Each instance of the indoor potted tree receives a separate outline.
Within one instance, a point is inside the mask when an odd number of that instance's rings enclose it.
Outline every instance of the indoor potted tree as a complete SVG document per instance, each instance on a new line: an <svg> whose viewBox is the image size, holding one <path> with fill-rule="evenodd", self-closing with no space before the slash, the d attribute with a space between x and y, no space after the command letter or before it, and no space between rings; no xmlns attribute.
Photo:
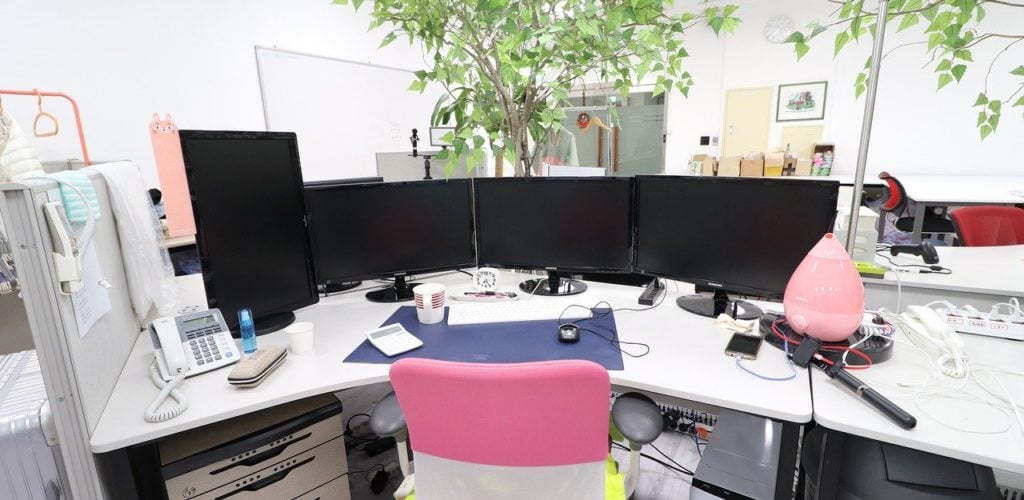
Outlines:
<svg viewBox="0 0 1024 500"><path fill-rule="evenodd" d="M685 66L684 32L695 27L708 27L716 33L733 32L739 23L735 5L703 6L696 12L670 12L672 1L656 0L380 0L372 2L372 28L383 27L389 30L381 44L382 48L401 37L421 44L430 67L419 71L409 89L420 92L430 83L441 84L446 94L434 109L433 125L454 125L450 137L451 147L438 155L441 160L447 159L446 173L455 168L457 158L464 157L470 170L482 162L485 149L513 164L516 176L530 175L534 168L535 150L543 146L551 132L559 132L571 88L589 79L609 82L624 95L637 83L653 80L655 96L673 88L686 96L694 80ZM357 10L364 0L351 0ZM349 4L349 0L333 0L337 4Z"/></svg>

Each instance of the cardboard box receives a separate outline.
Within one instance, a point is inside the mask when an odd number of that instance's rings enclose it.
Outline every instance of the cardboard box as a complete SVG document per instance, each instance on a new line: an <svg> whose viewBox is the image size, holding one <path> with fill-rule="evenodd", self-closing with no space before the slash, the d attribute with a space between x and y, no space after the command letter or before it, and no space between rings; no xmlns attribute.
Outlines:
<svg viewBox="0 0 1024 500"><path fill-rule="evenodd" d="M785 162L785 153L781 151L765 154L764 176L780 176L782 175Z"/></svg>
<svg viewBox="0 0 1024 500"><path fill-rule="evenodd" d="M740 168L742 157L740 156L728 156L721 159L718 164L717 175L720 176L740 176Z"/></svg>
<svg viewBox="0 0 1024 500"><path fill-rule="evenodd" d="M798 159L796 163L794 175L799 176L807 176L811 175L812 162L811 159Z"/></svg>
<svg viewBox="0 0 1024 500"><path fill-rule="evenodd" d="M698 171L699 175L708 176L712 176L716 175L717 165L717 161L716 157L705 155L707 154L696 154L692 156L692 161L700 164L700 168Z"/></svg>
<svg viewBox="0 0 1024 500"><path fill-rule="evenodd" d="M740 176L746 177L763 176L764 174L764 167L765 163L763 157L759 157L755 159L743 159L740 164Z"/></svg>

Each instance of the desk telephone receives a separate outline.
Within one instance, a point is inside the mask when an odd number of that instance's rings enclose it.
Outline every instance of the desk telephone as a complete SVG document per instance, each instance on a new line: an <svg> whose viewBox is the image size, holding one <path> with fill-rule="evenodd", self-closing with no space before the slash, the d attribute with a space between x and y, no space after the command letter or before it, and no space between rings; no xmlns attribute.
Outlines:
<svg viewBox="0 0 1024 500"><path fill-rule="evenodd" d="M240 358L239 352L219 310L212 309L170 317L159 318L150 324L149 331L161 377L166 381L171 381L177 374L184 372L186 377L201 374L237 362Z"/></svg>
<svg viewBox="0 0 1024 500"><path fill-rule="evenodd" d="M240 354L218 308L209 310L193 312L173 317L164 317L153 321L148 328L155 355L154 361L150 366L150 379L161 391L145 412L144 419L152 423L166 421L179 415L187 409L187 402L177 387L185 378L207 372L239 361ZM178 404L169 410L158 411L168 398L174 399Z"/></svg>

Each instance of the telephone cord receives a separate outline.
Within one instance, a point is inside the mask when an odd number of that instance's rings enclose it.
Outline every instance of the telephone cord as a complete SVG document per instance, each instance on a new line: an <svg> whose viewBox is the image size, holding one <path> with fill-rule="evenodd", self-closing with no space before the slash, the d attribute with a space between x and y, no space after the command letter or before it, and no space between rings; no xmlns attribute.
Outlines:
<svg viewBox="0 0 1024 500"><path fill-rule="evenodd" d="M185 379L186 373L180 373L169 382L166 382L162 379L158 370L156 358L149 366L150 378L151 380L161 391L151 405L146 409L145 418L146 422L153 423L163 422L175 418L187 410L188 404L183 394L177 390L177 386ZM158 413L159 407L169 398L174 399L178 404L174 407L168 410Z"/></svg>

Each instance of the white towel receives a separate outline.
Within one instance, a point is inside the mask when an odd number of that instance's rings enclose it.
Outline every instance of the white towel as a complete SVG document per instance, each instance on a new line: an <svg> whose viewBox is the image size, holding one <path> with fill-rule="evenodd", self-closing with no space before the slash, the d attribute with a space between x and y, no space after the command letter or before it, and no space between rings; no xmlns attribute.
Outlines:
<svg viewBox="0 0 1024 500"><path fill-rule="evenodd" d="M50 177L58 179L64 182L60 184L60 192L68 220L73 223L85 222L91 209L94 221L98 222L101 218L100 206L91 180L82 171L63 171L50 174ZM85 200L76 192L64 183L70 184L79 191Z"/></svg>
<svg viewBox="0 0 1024 500"><path fill-rule="evenodd" d="M116 221L132 304L140 323L145 319L151 306L155 306L161 316L173 314L177 298L177 288L174 282L173 268L166 250L163 245L163 237L147 190L144 186L140 172L134 163L125 161L91 166L104 177L110 197L113 214Z"/></svg>

